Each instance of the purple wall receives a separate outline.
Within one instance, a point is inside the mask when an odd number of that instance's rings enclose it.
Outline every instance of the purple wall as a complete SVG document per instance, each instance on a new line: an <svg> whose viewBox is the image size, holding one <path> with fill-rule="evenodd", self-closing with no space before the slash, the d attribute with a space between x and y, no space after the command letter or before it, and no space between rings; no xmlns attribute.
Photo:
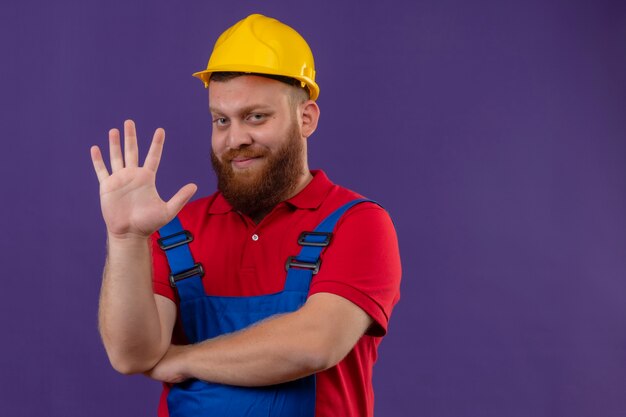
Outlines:
<svg viewBox="0 0 626 417"><path fill-rule="evenodd" d="M197 181L201 194L211 193L215 185L208 158L210 129L205 90L190 74L204 67L213 43L223 29L251 12L266 13L294 26L306 37L315 53L321 91L322 125L311 140L311 167L323 167L334 180L384 203L396 221L403 257L403 293L375 369L377 417L408 416L455 417L508 416L623 416L626 411L626 9L624 1L491 1L437 0L396 2L268 1L257 7L245 2L177 2L160 0L139 2L106 1L14 2L0 6L2 169L1 253L3 270L0 360L0 411L6 416L145 416L155 409L159 385L140 377L120 377L109 366L96 330L97 299L104 256L104 229L99 210L97 183L87 152L91 144L106 145L106 131L130 117L136 120L144 153L154 128L165 127L168 137L158 183L164 197L189 181Z"/></svg>

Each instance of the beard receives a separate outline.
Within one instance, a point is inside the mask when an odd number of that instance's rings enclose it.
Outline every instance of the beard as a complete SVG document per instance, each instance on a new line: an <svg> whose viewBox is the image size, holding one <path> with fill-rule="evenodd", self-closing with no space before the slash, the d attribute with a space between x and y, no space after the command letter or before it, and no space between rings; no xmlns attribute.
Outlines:
<svg viewBox="0 0 626 417"><path fill-rule="evenodd" d="M231 149L224 153L221 162L211 150L211 161L218 180L218 188L222 193L224 197L235 209L253 218L268 212L279 203L290 197L298 184L298 180L303 168L302 162L303 142L297 124L293 123L286 135L287 139L283 146L273 153L265 148L249 145L243 146L237 149ZM265 162L258 167L234 171L231 162L235 157L243 157L248 158L261 157Z"/></svg>

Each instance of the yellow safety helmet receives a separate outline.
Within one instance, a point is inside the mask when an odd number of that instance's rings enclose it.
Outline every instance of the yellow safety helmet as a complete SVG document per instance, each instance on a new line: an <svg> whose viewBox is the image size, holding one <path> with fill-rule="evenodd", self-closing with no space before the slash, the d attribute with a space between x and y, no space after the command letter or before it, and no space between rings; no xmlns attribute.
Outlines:
<svg viewBox="0 0 626 417"><path fill-rule="evenodd" d="M315 82L315 72L313 55L308 45L301 35L290 27L275 19L258 14L252 14L229 28L218 38L208 62L206 70L192 74L203 81L208 88L211 72L240 72L266 74L290 77L299 80L303 88L307 87L311 99L315 100L319 95L319 87Z"/></svg>

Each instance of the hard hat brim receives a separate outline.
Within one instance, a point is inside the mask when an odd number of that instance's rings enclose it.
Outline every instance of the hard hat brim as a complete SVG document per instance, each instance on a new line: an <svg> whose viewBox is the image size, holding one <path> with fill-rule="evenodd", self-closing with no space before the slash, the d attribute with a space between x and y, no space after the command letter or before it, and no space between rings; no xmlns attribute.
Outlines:
<svg viewBox="0 0 626 417"><path fill-rule="evenodd" d="M254 74L283 75L266 67L247 65L227 65L223 66L218 66L194 73L192 75L204 82L205 88L208 88L210 77L213 72L241 72ZM310 99L315 101L319 96L319 87L311 78L302 76L295 76L291 75L289 76L300 81L305 84L309 91Z"/></svg>

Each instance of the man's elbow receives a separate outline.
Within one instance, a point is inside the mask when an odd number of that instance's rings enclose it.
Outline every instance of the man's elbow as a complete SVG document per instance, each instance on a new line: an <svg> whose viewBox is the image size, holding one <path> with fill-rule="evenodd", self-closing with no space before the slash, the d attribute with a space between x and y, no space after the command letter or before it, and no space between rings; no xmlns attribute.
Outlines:
<svg viewBox="0 0 626 417"><path fill-rule="evenodd" d="M132 375L140 373L139 369L131 366L129 364L110 361L112 362L110 362L114 370L123 375Z"/></svg>
<svg viewBox="0 0 626 417"><path fill-rule="evenodd" d="M158 363L158 359L156 359L145 357L135 357L126 353L116 353L107 351L109 361L114 370L123 375L130 375L144 373L151 369Z"/></svg>
<svg viewBox="0 0 626 417"><path fill-rule="evenodd" d="M310 345L306 351L303 363L306 369L312 373L320 372L328 369L336 365L346 356L348 352L345 352L332 343L315 343Z"/></svg>
<svg viewBox="0 0 626 417"><path fill-rule="evenodd" d="M310 357L306 365L307 369L311 374L320 372L328 369L336 365L339 361L332 360L330 356L321 354L316 356L314 355Z"/></svg>
<svg viewBox="0 0 626 417"><path fill-rule="evenodd" d="M150 368L128 361L123 361L110 359L110 362L114 370L121 374L126 375L130 375L142 373L148 371Z"/></svg>

